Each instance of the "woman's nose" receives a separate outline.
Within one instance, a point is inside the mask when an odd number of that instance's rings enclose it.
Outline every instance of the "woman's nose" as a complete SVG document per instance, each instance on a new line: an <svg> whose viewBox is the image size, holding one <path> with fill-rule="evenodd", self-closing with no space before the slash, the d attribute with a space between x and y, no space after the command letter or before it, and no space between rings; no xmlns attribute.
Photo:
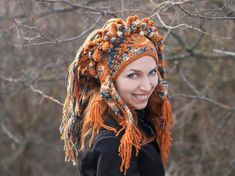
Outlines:
<svg viewBox="0 0 235 176"><path fill-rule="evenodd" d="M140 85L140 89L147 92L151 91L152 87L151 81L147 78L143 78Z"/></svg>

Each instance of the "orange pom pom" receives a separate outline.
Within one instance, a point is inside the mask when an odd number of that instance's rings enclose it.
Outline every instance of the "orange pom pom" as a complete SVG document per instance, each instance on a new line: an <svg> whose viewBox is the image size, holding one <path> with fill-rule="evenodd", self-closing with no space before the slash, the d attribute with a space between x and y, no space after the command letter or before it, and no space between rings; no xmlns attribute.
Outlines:
<svg viewBox="0 0 235 176"><path fill-rule="evenodd" d="M143 18L141 21L141 23L146 23L147 24L147 28L148 28L152 27L153 23L153 21L147 18Z"/></svg>
<svg viewBox="0 0 235 176"><path fill-rule="evenodd" d="M122 19L118 19L116 22L118 23L116 24L123 24L124 26L124 21Z"/></svg>
<svg viewBox="0 0 235 176"><path fill-rule="evenodd" d="M109 46L110 46L108 41L105 41L102 46L102 50L105 52L108 50Z"/></svg>
<svg viewBox="0 0 235 176"><path fill-rule="evenodd" d="M95 62L99 62L101 59L101 51L99 49L95 49L93 56Z"/></svg>
<svg viewBox="0 0 235 176"><path fill-rule="evenodd" d="M138 18L138 16L134 15L136 16L131 16L127 18L126 22L127 26L130 26L132 22L137 20Z"/></svg>
<svg viewBox="0 0 235 176"><path fill-rule="evenodd" d="M157 34L155 35L154 35L152 40L155 42L157 42L163 40L163 36L162 36L158 34Z"/></svg>
<svg viewBox="0 0 235 176"><path fill-rule="evenodd" d="M114 22L110 27L110 31L108 32L108 36L111 37L117 37L117 26Z"/></svg>

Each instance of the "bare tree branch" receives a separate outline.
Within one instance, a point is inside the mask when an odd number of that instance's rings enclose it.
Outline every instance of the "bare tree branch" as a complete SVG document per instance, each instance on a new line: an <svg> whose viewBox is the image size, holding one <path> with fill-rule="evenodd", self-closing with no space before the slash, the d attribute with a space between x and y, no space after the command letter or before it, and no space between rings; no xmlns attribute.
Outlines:
<svg viewBox="0 0 235 176"><path fill-rule="evenodd" d="M235 52L227 51L220 50L216 49L213 49L214 52L219 53L226 55L227 55L235 57Z"/></svg>
<svg viewBox="0 0 235 176"><path fill-rule="evenodd" d="M204 96L192 95L182 94L178 93L177 96L179 96L187 98L194 99L203 100L212 104L223 109L230 111L234 113L235 113L235 108L229 106L225 104L219 102L210 98Z"/></svg>
<svg viewBox="0 0 235 176"><path fill-rule="evenodd" d="M103 16L101 14L98 19L88 28L78 35L77 36L65 39L58 39L54 41L47 41L39 43L34 43L23 45L15 45L13 46L21 48L26 47L35 46L39 46L47 44L58 44L62 43L69 42L76 40L82 37L89 32L99 23Z"/></svg>
<svg viewBox="0 0 235 176"><path fill-rule="evenodd" d="M207 97L197 90L195 86L190 83L190 82L183 73L181 69L179 68L177 68L178 71L180 75L183 80L196 95L189 95L185 94L177 93L177 96L179 96L187 98L194 99L203 100L212 104L223 109L230 111L234 113L235 113L235 108L222 103L215 100Z"/></svg>
<svg viewBox="0 0 235 176"><path fill-rule="evenodd" d="M198 14L196 15L191 13L187 11L179 5L182 5L180 4L173 4L177 7L185 14L183 15L186 15L190 17L197 18L199 18L207 20L235 20L235 17L224 17L220 16L220 17L217 16L222 10L224 8L232 1L230 0L228 0L221 8L217 9L217 13L212 15L213 16L205 16Z"/></svg>
<svg viewBox="0 0 235 176"><path fill-rule="evenodd" d="M4 123L2 123L1 126L4 133L12 140L16 143L19 144L21 143L21 140L17 137L6 127Z"/></svg>
<svg viewBox="0 0 235 176"><path fill-rule="evenodd" d="M42 97L50 100L62 106L63 106L63 103L56 99L43 93L41 90L34 88L31 84L30 86L31 90L36 93L40 93L38 94L42 95Z"/></svg>
<svg viewBox="0 0 235 176"><path fill-rule="evenodd" d="M184 1L180 2L182 1L177 2L169 1L164 1L160 3L153 9L151 13L153 15L151 16L150 17L150 18L154 18L155 14L156 13L158 13L167 6L170 5L178 5L183 4L188 2L192 2L192 0L186 0ZM156 12L155 11L158 9L158 11Z"/></svg>
<svg viewBox="0 0 235 176"><path fill-rule="evenodd" d="M188 25L184 23L179 24L175 26L170 26L165 24L165 23L160 16L159 13L155 13L154 16L156 15L163 26L168 29L175 29L181 27L185 27L191 29L192 29L199 32L212 37L217 38L218 38L226 40L231 40L231 38L228 38L217 35L211 34L198 28L194 27L190 25Z"/></svg>
<svg viewBox="0 0 235 176"><path fill-rule="evenodd" d="M60 3L68 5L74 8L82 8L82 9L91 11L103 13L105 9L106 10L108 9L106 8L101 8L86 6L78 4L74 4L66 0L35 0L37 1L47 3Z"/></svg>

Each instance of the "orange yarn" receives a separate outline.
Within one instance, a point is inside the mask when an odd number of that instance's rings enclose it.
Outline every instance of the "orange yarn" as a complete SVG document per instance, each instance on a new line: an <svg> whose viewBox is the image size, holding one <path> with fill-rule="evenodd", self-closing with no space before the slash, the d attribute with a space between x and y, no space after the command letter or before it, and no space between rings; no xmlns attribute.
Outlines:
<svg viewBox="0 0 235 176"><path fill-rule="evenodd" d="M105 41L102 46L102 50L105 52L108 50L109 46L109 42L107 41Z"/></svg>
<svg viewBox="0 0 235 176"><path fill-rule="evenodd" d="M149 119L153 124L157 133L157 135L156 140L159 146L161 154L161 158L162 158L164 164L166 165L168 158L172 141L171 135L170 131L173 125L172 115L172 111L170 103L167 97L163 98L165 99L163 100L158 96L157 92L162 91L163 87L159 86L155 88L155 89L149 100L148 105L147 107L150 113Z"/></svg>
<svg viewBox="0 0 235 176"><path fill-rule="evenodd" d="M117 133L117 131L115 128L108 126L104 124L103 115L103 114L106 109L106 105L105 105L103 100L99 98L98 99L96 98L97 100L92 101L87 114L82 128L81 137L81 146L80 150L83 150L85 146L85 139L86 135L84 134L91 128L92 130L89 145L90 148L94 140L95 134L98 134L100 129L103 128L113 132Z"/></svg>
<svg viewBox="0 0 235 176"><path fill-rule="evenodd" d="M161 153L162 159L165 165L167 162L167 160L169 155L169 151L171 144L172 141L170 129L171 128L173 124L172 115L172 111L171 106L167 97L166 96L162 104L162 110L163 122L164 130L161 132L159 137L158 138L159 144L161 149Z"/></svg>
<svg viewBox="0 0 235 176"><path fill-rule="evenodd" d="M117 37L117 25L114 23L112 23L110 29L111 30L107 33L109 37Z"/></svg>
<svg viewBox="0 0 235 176"><path fill-rule="evenodd" d="M99 62L101 60L101 56L102 56L101 52L98 48L94 50L94 52L93 57L95 62Z"/></svg>
<svg viewBox="0 0 235 176"><path fill-rule="evenodd" d="M131 16L127 18L126 23L127 26L130 26L132 22L137 20L138 18L138 16L134 15L136 16Z"/></svg>
<svg viewBox="0 0 235 176"><path fill-rule="evenodd" d="M118 151L119 152L119 156L122 158L122 162L120 167L120 171L123 172L124 170L124 174L125 176L128 169L130 166L130 161L132 154L132 146L134 146L136 151L136 156L137 156L139 151L142 139L142 136L139 130L134 124L128 123L127 123L125 128L126 128L125 132L121 139Z"/></svg>

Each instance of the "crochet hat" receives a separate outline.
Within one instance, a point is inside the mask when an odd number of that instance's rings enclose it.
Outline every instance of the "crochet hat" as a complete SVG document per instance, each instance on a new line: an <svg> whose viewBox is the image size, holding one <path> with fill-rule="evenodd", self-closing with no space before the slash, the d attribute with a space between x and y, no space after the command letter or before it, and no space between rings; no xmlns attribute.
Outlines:
<svg viewBox="0 0 235 176"><path fill-rule="evenodd" d="M132 150L134 146L137 156L141 145L141 134L129 108L119 95L114 86L114 82L123 69L130 63L143 56L151 56L155 59L158 66L158 75L159 77L158 84L151 96L148 104L153 123L157 132L156 139L160 147L162 160L166 162L168 157L170 145L171 145L170 128L172 124L172 120L171 107L168 100L167 91L167 86L165 70L166 63L163 58L162 52L163 48L161 42L163 38L158 32L157 28L153 25L153 21L147 18L139 20L137 16L131 16L125 21L119 18L111 19L100 29L93 31L87 38L84 43L79 49L75 59L69 67L67 77L68 81L67 88L67 94L63 109L63 117L60 129L61 135L61 139L64 140L65 160L72 160L75 165L79 153L78 150L84 147L84 134L91 128L91 139L89 143L91 147L95 135L102 128L115 132L117 136L123 130L118 151L122 160L120 171L126 172L129 167ZM102 116L104 109L104 104L108 105L115 115L118 122L122 128L118 132L115 128L105 125ZM98 100L89 105L89 117L84 120L84 110L88 107L89 97L89 93L95 89L99 89L99 95Z"/></svg>

